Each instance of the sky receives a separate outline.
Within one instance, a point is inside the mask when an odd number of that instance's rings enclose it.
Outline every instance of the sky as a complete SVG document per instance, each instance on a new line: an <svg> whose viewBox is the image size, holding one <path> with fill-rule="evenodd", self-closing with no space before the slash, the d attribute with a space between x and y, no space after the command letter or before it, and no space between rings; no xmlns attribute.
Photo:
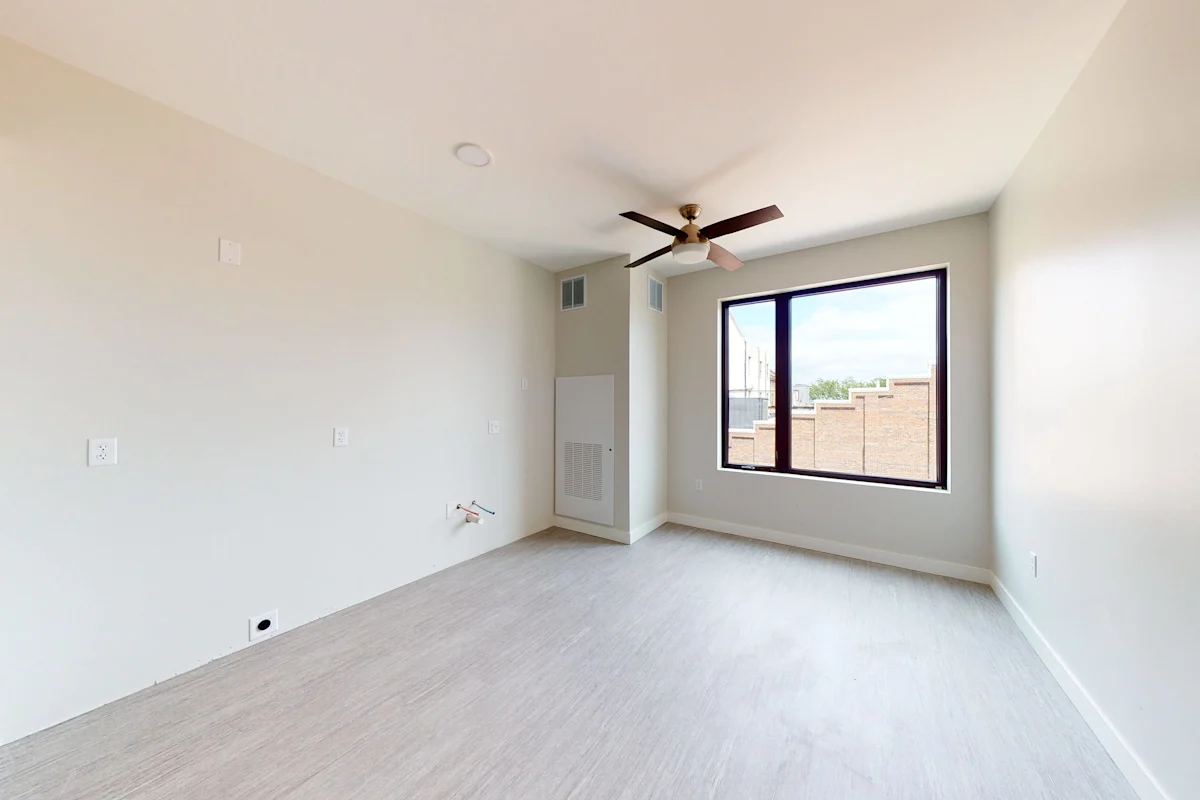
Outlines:
<svg viewBox="0 0 1200 800"><path fill-rule="evenodd" d="M866 378L925 375L936 358L936 281L931 278L857 289L802 296L792 299L792 382L810 384L818 378ZM772 302L735 306L731 312L749 343L768 350L772 369L776 363L774 353L774 312Z"/></svg>

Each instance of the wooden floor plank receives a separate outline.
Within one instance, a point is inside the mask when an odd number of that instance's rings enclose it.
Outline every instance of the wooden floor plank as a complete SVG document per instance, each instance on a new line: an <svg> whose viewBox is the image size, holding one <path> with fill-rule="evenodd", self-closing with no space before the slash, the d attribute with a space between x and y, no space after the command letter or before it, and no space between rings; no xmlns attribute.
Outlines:
<svg viewBox="0 0 1200 800"><path fill-rule="evenodd" d="M364 798L919 798L1135 800L1135 795L990 590L983 586L667 524L631 548L552 529L282 635L0 749L0 798L21 798Z"/></svg>

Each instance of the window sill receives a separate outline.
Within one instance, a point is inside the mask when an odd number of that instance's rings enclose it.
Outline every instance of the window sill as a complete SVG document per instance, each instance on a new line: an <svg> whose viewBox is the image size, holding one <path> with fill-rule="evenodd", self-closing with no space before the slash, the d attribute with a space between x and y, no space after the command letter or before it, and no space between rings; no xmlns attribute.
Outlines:
<svg viewBox="0 0 1200 800"><path fill-rule="evenodd" d="M764 470L753 470L719 466L718 472L744 475L767 476L788 479L794 479L875 488L893 489L942 495L948 495L952 492L948 486L944 488L917 486L879 482L868 480L862 480L790 473Z"/></svg>

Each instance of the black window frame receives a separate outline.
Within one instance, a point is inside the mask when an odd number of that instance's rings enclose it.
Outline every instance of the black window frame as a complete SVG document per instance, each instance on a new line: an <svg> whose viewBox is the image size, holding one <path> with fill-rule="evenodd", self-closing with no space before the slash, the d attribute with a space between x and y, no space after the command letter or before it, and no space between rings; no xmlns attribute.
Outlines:
<svg viewBox="0 0 1200 800"><path fill-rule="evenodd" d="M945 266L886 276L852 280L721 301L721 344L720 348L721 426L720 462L722 468L736 471L796 475L878 484L944 490L949 486L948 446L949 442L947 296L948 269ZM790 313L792 298L926 279L936 280L936 336L937 340L936 387L938 415L937 447L938 479L932 481L795 468L791 464L791 338ZM773 301L775 305L776 398L775 466L729 463L729 381L728 326L731 307ZM781 413L780 408L785 405L779 398L786 398L787 413Z"/></svg>

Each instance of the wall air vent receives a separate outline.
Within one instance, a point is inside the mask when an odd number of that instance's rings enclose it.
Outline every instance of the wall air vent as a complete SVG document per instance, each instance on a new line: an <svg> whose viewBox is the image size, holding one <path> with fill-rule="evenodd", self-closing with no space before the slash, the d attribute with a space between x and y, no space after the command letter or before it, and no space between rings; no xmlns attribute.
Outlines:
<svg viewBox="0 0 1200 800"><path fill-rule="evenodd" d="M663 310L663 283L658 280L654 277L650 275L649 280L649 288L648 295L650 308L661 313Z"/></svg>
<svg viewBox="0 0 1200 800"><path fill-rule="evenodd" d="M580 275L575 277L564 279L561 283L561 310L566 311L585 307L586 276Z"/></svg>
<svg viewBox="0 0 1200 800"><path fill-rule="evenodd" d="M603 458L604 448L601 444L572 442L568 441L564 443L564 493L568 496L584 499L599 501L603 500Z"/></svg>

